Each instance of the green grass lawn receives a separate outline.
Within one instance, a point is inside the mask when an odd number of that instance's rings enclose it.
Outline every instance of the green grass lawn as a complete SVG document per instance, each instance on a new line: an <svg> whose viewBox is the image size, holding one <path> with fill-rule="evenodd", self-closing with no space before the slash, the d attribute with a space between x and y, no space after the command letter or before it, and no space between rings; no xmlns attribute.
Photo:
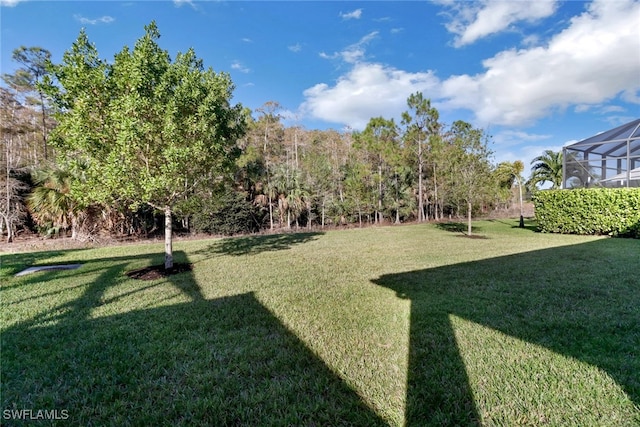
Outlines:
<svg viewBox="0 0 640 427"><path fill-rule="evenodd" d="M0 267L1 293L2 425L21 425L20 420L8 419L11 410L63 410L66 417L58 425L125 425L372 426L484 425L623 426L640 425L640 244L638 240L542 234L514 227L517 221L474 222L474 231L485 238L467 239L453 227L419 225L178 242L174 245L176 261L193 263L193 271L154 281L132 280L125 272L163 262L162 244L75 250L3 254ZM31 265L83 263L79 270L42 272L15 278L14 274Z"/></svg>

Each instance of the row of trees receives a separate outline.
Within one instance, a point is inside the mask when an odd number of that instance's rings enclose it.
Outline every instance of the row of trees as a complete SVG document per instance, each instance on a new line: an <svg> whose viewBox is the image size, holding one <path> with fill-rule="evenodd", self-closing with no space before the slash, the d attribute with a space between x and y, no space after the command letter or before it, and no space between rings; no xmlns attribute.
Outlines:
<svg viewBox="0 0 640 427"><path fill-rule="evenodd" d="M13 74L6 74L1 77L5 85L0 86L0 128L2 144L0 163L2 170L0 177L0 234L6 233L8 242L12 240L19 227L23 226L28 216L25 200L33 185L30 175L30 170L49 164L51 152L47 142L49 130L54 126L47 109L44 92L37 87L46 73L46 65L50 58L50 53L44 49L36 47L21 47L13 51L13 59L22 66Z"/></svg>
<svg viewBox="0 0 640 427"><path fill-rule="evenodd" d="M23 66L15 74L2 76L6 86L2 88L3 194L0 225L10 241L18 227L29 227L29 219L45 229L70 228L74 236L90 236L103 231L127 233L158 228L157 217L165 218L167 267L171 266L171 230L175 224L195 230L236 232L266 229L391 222L437 220L452 216L472 215L475 210L502 207L510 202L514 185L523 190L522 162L493 164L487 134L460 120L448 126L440 121L438 112L420 92L410 96L400 123L381 117L372 118L363 131L308 130L296 125L285 126L277 102L268 102L255 112L230 104L233 86L229 76L206 68L191 49L172 58L158 46L159 33L153 22L132 49L125 47L110 63L101 59L83 31L59 64L51 64L47 50L23 47L14 51L14 58Z"/></svg>

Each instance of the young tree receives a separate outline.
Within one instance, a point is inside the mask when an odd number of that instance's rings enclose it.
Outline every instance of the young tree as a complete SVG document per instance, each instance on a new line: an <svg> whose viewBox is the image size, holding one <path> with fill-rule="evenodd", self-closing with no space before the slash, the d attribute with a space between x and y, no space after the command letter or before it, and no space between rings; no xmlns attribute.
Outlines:
<svg viewBox="0 0 640 427"><path fill-rule="evenodd" d="M244 130L244 118L242 106L230 106L233 85L228 75L205 68L192 49L178 54L173 62L166 51L157 44L160 35L156 25L153 21L131 51L127 46L115 56L113 65L99 59L97 51L83 30L70 50L65 53L61 64L50 67L55 80L47 79L45 86L57 110L58 125L50 139L67 159L82 159L86 164L85 179L72 182L72 194L81 201L102 203L125 202L133 207L146 203L165 214L165 269L173 268L172 241L172 213L176 204L197 189L220 179L231 167L238 152L236 142Z"/></svg>
<svg viewBox="0 0 640 427"><path fill-rule="evenodd" d="M450 135L451 139L450 143L454 149L449 153L452 157L452 166L451 175L453 191L457 199L467 205L468 235L472 234L471 218L474 204L483 202L492 194L495 184L492 178L491 167L489 159L492 154L487 145L486 138L482 130L473 128L469 123L458 120L452 125Z"/></svg>

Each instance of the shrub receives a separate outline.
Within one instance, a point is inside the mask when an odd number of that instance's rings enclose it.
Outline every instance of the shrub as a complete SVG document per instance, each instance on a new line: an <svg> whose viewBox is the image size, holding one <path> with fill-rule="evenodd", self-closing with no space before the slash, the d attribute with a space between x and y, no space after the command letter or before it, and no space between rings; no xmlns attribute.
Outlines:
<svg viewBox="0 0 640 427"><path fill-rule="evenodd" d="M537 192L533 198L538 226L542 232L590 235L607 235L640 238L640 188L607 189L600 188L598 189L551 190Z"/></svg>
<svg viewBox="0 0 640 427"><path fill-rule="evenodd" d="M202 200L202 199L194 201L190 207L191 221L192 231L227 235L250 233L256 232L260 230L263 215L258 210L250 201L247 201L243 193L229 190L218 196Z"/></svg>

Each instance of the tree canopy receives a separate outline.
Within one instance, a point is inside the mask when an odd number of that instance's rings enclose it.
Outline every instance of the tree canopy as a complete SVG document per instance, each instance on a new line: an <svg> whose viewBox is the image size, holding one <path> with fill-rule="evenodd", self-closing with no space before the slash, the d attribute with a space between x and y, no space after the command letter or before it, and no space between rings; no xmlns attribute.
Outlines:
<svg viewBox="0 0 640 427"><path fill-rule="evenodd" d="M221 179L232 165L239 152L236 142L245 130L243 108L239 105L229 105L234 85L228 75L205 68L192 49L178 54L174 60L157 44L161 34L153 21L131 50L126 46L116 55L112 63L100 59L96 48L83 30L59 65L51 65L51 77L45 80L44 87L56 108L55 117L59 124L51 134L51 141L64 159L74 164L83 163L83 178L73 182L71 193L85 205L95 202L108 203L119 202L134 207L147 204L164 212L166 238L165 269L173 266L171 247L171 218L174 207L180 200L200 187Z"/></svg>

